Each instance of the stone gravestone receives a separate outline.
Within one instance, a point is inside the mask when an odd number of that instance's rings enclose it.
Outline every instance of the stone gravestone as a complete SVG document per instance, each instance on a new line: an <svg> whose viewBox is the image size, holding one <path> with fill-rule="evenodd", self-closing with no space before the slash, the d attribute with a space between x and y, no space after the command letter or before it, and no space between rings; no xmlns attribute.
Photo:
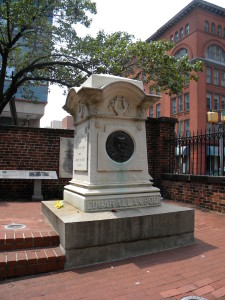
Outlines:
<svg viewBox="0 0 225 300"><path fill-rule="evenodd" d="M72 180L64 189L64 207L60 209L55 208L53 202L49 201L42 202L42 208L43 212L60 236L60 246L66 257L66 267L68 268L93 264L141 255L191 244L194 242L194 210L172 205L161 203L160 190L152 186L152 179L148 172L145 123L148 108L158 100L159 96L147 95L143 90L142 82L117 77L100 75L93 75L79 88L72 88L67 97L65 108L74 118L75 127L74 144L73 173Z"/></svg>
<svg viewBox="0 0 225 300"><path fill-rule="evenodd" d="M161 198L159 189L152 186L151 177L148 172L145 123L148 108L159 100L159 96L145 94L142 82L138 81L110 76L92 75L79 90L71 89L69 93L64 107L74 118L75 127L74 146L73 178L69 185L65 187L64 194L64 200L74 206L86 212L124 209L138 207L147 207L160 205Z"/></svg>

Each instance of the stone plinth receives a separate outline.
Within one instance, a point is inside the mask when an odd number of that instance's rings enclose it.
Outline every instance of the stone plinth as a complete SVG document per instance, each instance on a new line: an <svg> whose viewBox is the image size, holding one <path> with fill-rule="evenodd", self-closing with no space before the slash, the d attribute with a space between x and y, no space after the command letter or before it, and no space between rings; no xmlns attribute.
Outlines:
<svg viewBox="0 0 225 300"><path fill-rule="evenodd" d="M61 247L66 256L66 268L69 268L122 259L174 248L189 245L194 242L194 210L177 206L162 203L162 206L126 210L122 210L115 212L97 212L87 213L79 210L69 204L64 202L64 207L60 209L55 208L53 201L44 201L42 204L42 211L60 236Z"/></svg>

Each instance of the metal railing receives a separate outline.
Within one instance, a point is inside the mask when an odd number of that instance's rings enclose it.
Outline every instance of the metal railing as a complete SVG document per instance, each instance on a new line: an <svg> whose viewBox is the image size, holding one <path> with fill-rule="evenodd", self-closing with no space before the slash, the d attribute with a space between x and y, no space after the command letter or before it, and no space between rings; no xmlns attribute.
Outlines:
<svg viewBox="0 0 225 300"><path fill-rule="evenodd" d="M205 175L214 176L225 176L225 168L224 164L225 160L225 147L224 143L225 139L225 131L223 125L219 125L217 129L212 132L199 133L190 135L190 132L188 137L184 137L180 136L174 139L168 140L169 146L169 172L175 174Z"/></svg>

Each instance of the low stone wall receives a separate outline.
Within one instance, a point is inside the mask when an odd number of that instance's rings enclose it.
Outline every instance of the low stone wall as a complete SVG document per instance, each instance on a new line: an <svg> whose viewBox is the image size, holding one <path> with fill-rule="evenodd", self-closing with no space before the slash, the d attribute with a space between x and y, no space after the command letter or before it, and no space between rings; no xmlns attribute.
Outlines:
<svg viewBox="0 0 225 300"><path fill-rule="evenodd" d="M188 175L162 174L162 179L160 185L162 195L165 199L188 203L207 209L223 213L225 213L225 177L200 176Z"/></svg>

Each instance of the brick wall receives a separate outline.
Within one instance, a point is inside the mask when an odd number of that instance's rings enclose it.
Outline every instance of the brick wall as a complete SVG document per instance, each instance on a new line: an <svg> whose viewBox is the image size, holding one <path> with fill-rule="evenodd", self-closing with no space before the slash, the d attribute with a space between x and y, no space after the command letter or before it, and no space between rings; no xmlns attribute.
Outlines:
<svg viewBox="0 0 225 300"><path fill-rule="evenodd" d="M56 171L59 177L59 163L60 137L73 137L73 130L68 130L52 129L30 128L7 126L0 126L0 170L41 170ZM168 144L165 141L174 136L174 127L177 119L163 117L163 118L153 119L149 118L146 123L147 148L149 172L153 178L154 185L160 187L162 173L168 172L169 162ZM33 193L33 182L30 180L6 180L0 179L0 199L9 200L16 200L21 199L26 200L30 200ZM63 179L59 178L58 180L42 180L42 191L45 199L49 199L62 198L63 187L67 184L70 178Z"/></svg>
<svg viewBox="0 0 225 300"><path fill-rule="evenodd" d="M207 209L220 212L225 214L225 177L200 176L188 175L163 174L161 182L161 191L162 195L165 199L183 202L188 203Z"/></svg>
<svg viewBox="0 0 225 300"><path fill-rule="evenodd" d="M174 152L170 153L168 146L168 140L175 137L175 124L177 123L177 119L166 117L162 117L160 118L149 118L146 122L147 149L148 161L149 172L153 179L154 186L160 187L163 172L164 173L169 173L169 162L171 158L173 160Z"/></svg>
<svg viewBox="0 0 225 300"><path fill-rule="evenodd" d="M0 170L41 170L56 171L59 177L59 161L60 141L60 137L73 137L73 131L69 130L50 129L17 127L5 126L0 126ZM14 200L21 199L25 200L28 199L30 200L33 193L33 184L32 180L6 180L0 179L0 199ZM63 187L67 184L70 179L59 178L58 180L42 180L42 189L44 197L50 199L62 197L62 193Z"/></svg>

